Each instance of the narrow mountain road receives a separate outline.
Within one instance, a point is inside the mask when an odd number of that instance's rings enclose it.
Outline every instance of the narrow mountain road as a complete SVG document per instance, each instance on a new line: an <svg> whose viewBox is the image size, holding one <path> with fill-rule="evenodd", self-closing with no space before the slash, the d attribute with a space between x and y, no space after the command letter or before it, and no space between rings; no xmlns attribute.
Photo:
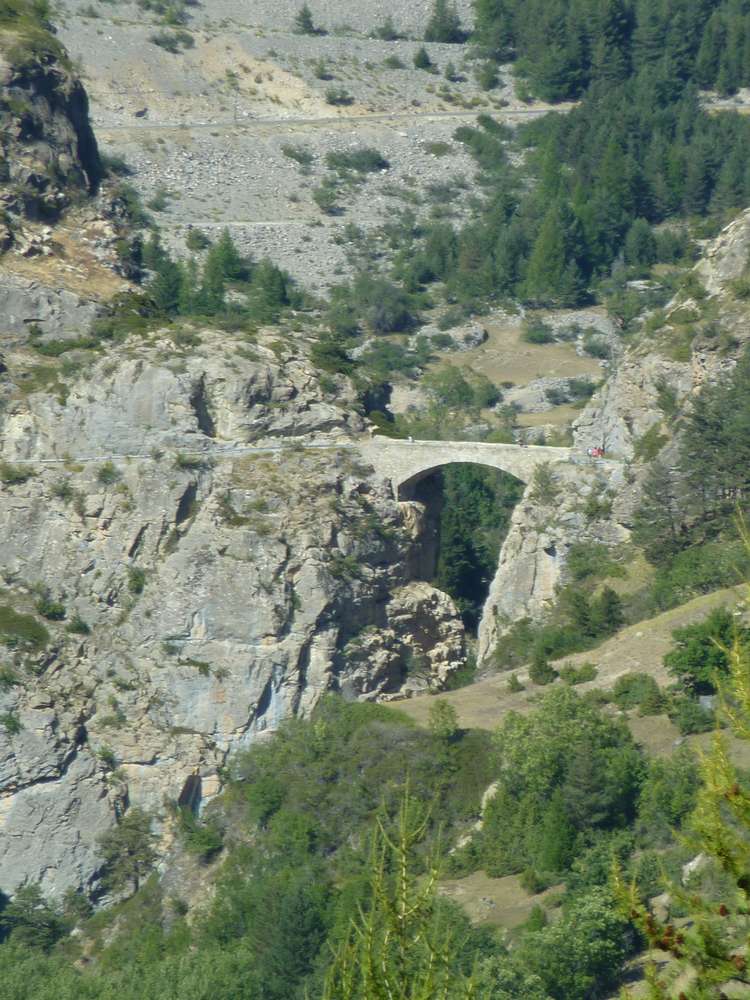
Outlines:
<svg viewBox="0 0 750 1000"><path fill-rule="evenodd" d="M443 111L391 113L379 113L322 117L253 117L215 121L169 121L161 122L142 119L136 122L116 125L93 119L97 134L103 136L116 133L151 131L191 131L224 129L249 131L269 129L274 130L296 127L315 128L329 128L338 126L357 127L379 124L398 126L409 126L415 121L448 120L465 121L475 119L484 109L474 109L470 111ZM541 117L552 112L568 112L574 104L561 104L553 107L493 110L491 116L499 120L530 119Z"/></svg>

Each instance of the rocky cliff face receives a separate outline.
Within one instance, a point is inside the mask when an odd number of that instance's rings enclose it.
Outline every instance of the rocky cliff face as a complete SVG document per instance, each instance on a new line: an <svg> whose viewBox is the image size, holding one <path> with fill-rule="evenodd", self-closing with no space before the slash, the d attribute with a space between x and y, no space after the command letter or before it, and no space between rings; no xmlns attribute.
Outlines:
<svg viewBox="0 0 750 1000"><path fill-rule="evenodd" d="M538 503L530 486L515 511L485 607L479 633L479 662L491 660L492 652L510 625L523 617L539 618L555 599L556 590L566 579L566 555L573 543L591 541L613 546L627 541L645 471L638 445L649 431L659 432L660 460L674 466L679 453L675 434L679 417L705 382L715 380L732 367L748 339L745 305L737 295L735 281L747 278L750 247L750 211L745 211L708 244L694 270L701 292L689 287L665 307L663 326L617 354L616 367L573 425L575 447L582 463L579 471L558 470L559 497L553 506ZM586 449L604 446L608 455L624 461L622 471L609 475L585 461ZM606 505L587 503L590 497L603 499ZM670 402L665 412L665 394Z"/></svg>
<svg viewBox="0 0 750 1000"><path fill-rule="evenodd" d="M41 45L38 33L29 38L14 32L0 31L0 206L7 216L35 220L53 220L79 195L94 193L101 178L102 170L96 143L88 118L88 102L85 90L69 67L63 53L53 45ZM9 242L9 232L3 238Z"/></svg>
<svg viewBox="0 0 750 1000"><path fill-rule="evenodd" d="M228 335L202 331L183 348L168 337L123 344L88 364L34 365L23 348L6 352L0 423L0 761L0 811L5 832L0 843L0 888L7 892L26 879L41 880L45 892L58 893L71 884L94 885L98 863L96 839L125 801L157 810L188 787L208 796L218 788L217 772L228 753L251 742L292 714L307 714L325 690L340 689L350 697L373 698L397 691L403 683L440 685L463 661L463 630L453 602L424 583L411 582L409 567L420 530L359 460L352 436L362 425L344 381L336 389L336 402L322 399L317 379L304 360L278 342L234 343ZM43 852L31 833L44 829Z"/></svg>
<svg viewBox="0 0 750 1000"><path fill-rule="evenodd" d="M509 531L501 550L498 568L490 588L479 629L478 658L480 663L490 661L497 644L510 625L525 617L538 619L555 600L556 590L564 578L567 554L573 543L588 541L614 546L626 540L629 532L620 522L614 507L615 500L627 487L622 469L601 467L586 460L584 452L578 465L555 467L554 495L545 500L538 497L532 483L514 510Z"/></svg>

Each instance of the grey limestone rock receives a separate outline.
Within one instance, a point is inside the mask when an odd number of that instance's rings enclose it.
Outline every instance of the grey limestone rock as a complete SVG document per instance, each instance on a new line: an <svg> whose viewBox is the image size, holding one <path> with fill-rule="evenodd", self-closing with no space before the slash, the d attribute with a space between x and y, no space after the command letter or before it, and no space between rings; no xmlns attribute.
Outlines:
<svg viewBox="0 0 750 1000"><path fill-rule="evenodd" d="M420 664L422 682L438 689L463 662L463 626L450 598L411 578L419 521L406 518L387 484L375 478L355 447L362 427L349 386L341 379L334 396L322 396L317 377L301 354L279 359L262 338L252 351L226 334L200 331L201 343L183 351L166 336L112 346L106 356L69 377L64 391L20 393L15 386L27 354L20 347L6 351L5 406L0 417L0 458L30 477L0 485L2 603L41 622L34 605L43 591L65 606L66 620L43 622L50 635L44 649L0 648L18 681L4 697L22 728L0 736L0 890L9 892L26 879L41 879L45 892L96 883L98 835L112 822L120 797L157 813L199 777L205 796L218 789L217 772L231 752L247 746L291 715L307 715L324 692L339 689L350 697L392 696L404 685L406 661ZM380 636L372 660L352 653L351 639L372 629ZM68 631L65 626L80 619L90 630ZM29 846L43 830L44 851Z"/></svg>

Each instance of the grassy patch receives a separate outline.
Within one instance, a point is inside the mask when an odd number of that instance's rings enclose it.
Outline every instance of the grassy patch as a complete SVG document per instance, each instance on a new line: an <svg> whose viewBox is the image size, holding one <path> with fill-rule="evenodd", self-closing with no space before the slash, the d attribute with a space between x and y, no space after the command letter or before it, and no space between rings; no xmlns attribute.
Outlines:
<svg viewBox="0 0 750 1000"><path fill-rule="evenodd" d="M0 642L12 648L27 648L33 650L41 650L49 643L50 639L49 633L45 626L32 615L19 613L7 605L2 605L0 609Z"/></svg>

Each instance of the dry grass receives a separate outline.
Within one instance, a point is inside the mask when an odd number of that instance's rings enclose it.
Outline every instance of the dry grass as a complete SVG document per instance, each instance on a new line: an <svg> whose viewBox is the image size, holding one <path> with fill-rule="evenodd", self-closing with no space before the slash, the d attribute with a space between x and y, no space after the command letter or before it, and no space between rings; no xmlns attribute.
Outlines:
<svg viewBox="0 0 750 1000"><path fill-rule="evenodd" d="M552 377L569 378L587 376L598 381L602 373L599 363L593 358L578 356L572 343L556 343L545 345L535 345L524 342L521 338L521 323L498 322L490 319L480 322L488 330L488 340L481 346L469 351L457 353L445 353L438 364L446 363L471 368L499 385L504 381L512 382L516 385L524 385L540 377Z"/></svg>
<svg viewBox="0 0 750 1000"><path fill-rule="evenodd" d="M619 677L630 672L649 672L661 686L670 681L662 662L663 656L672 646L672 630L703 619L709 611L718 606L735 603L744 593L744 587L736 587L701 596L687 603L653 618L628 627L593 650L566 657L564 662L577 665L587 661L597 664L598 674L596 679L577 688L580 692L592 689L611 690ZM512 694L507 691L509 673L495 674L467 687L439 696L454 705L458 713L460 724L466 728L495 729L509 711L531 711L539 694L546 690L529 683L526 669L520 669L517 674L527 690ZM665 753L670 751L678 735L676 729L663 717L630 720L635 736L652 753ZM399 703L398 707L421 724L426 724L429 711L434 699L428 694Z"/></svg>
<svg viewBox="0 0 750 1000"><path fill-rule="evenodd" d="M127 282L106 266L95 256L88 240L96 237L93 225L87 226L81 223L74 212L68 215L64 221L55 227L51 254L26 258L12 253L5 254L1 263L5 273L29 279L56 290L65 289L88 299L107 301L128 287ZM29 232L42 228L28 225Z"/></svg>
<svg viewBox="0 0 750 1000"><path fill-rule="evenodd" d="M440 894L458 903L474 924L489 924L511 929L525 922L536 904L545 904L561 887L553 887L538 895L530 895L520 886L520 876L514 875L494 879L481 870L463 878L442 880L439 887Z"/></svg>

